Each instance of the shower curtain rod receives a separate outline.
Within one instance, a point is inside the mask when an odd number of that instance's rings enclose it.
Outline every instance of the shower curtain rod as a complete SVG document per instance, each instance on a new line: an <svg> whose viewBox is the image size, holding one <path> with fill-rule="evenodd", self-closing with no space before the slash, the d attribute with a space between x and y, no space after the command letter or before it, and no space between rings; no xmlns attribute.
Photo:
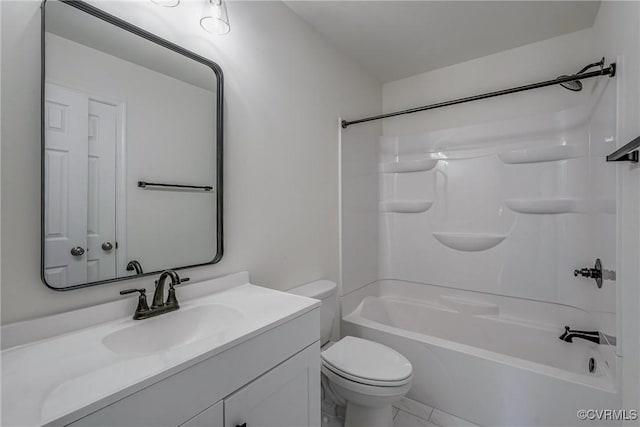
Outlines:
<svg viewBox="0 0 640 427"><path fill-rule="evenodd" d="M342 128L346 128L351 125L402 115L414 113L474 101L515 93L549 86L601 76L609 75L609 77L614 77L616 72L616 64L612 63L607 67L602 67L596 71L580 73L572 75L559 77L554 79L522 86L496 91L486 93L433 104L375 116L365 118L351 121L342 120L341 124ZM605 63L603 57L602 65Z"/></svg>

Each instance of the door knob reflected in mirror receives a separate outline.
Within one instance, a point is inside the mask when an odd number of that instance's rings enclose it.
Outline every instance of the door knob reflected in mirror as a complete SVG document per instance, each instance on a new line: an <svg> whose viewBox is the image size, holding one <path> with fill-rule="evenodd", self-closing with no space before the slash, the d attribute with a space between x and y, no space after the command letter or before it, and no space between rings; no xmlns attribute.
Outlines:
<svg viewBox="0 0 640 427"><path fill-rule="evenodd" d="M113 248L113 246L111 242L103 242L101 246L104 251L111 251Z"/></svg>
<svg viewBox="0 0 640 427"><path fill-rule="evenodd" d="M85 253L85 249L79 246L78 246L76 247L75 247L70 250L71 255L77 257L81 256Z"/></svg>

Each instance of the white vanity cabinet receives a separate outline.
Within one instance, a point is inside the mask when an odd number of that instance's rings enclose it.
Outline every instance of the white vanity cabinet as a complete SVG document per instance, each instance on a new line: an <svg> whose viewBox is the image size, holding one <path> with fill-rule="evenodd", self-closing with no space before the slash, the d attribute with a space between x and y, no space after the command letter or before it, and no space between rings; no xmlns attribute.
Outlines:
<svg viewBox="0 0 640 427"><path fill-rule="evenodd" d="M296 427L307 426L320 427L319 411L320 400L317 395L320 385L319 359L317 349L312 345L231 395L222 401L215 404L179 427Z"/></svg>
<svg viewBox="0 0 640 427"><path fill-rule="evenodd" d="M49 425L66 425L76 427L146 427L229 427L242 426L245 422L247 427L320 427L320 346L317 334L309 331L319 331L319 310L315 309L263 333L210 358L206 359L83 417L70 423L53 423Z"/></svg>
<svg viewBox="0 0 640 427"><path fill-rule="evenodd" d="M183 424L179 427L224 427L224 402L220 401L194 417Z"/></svg>

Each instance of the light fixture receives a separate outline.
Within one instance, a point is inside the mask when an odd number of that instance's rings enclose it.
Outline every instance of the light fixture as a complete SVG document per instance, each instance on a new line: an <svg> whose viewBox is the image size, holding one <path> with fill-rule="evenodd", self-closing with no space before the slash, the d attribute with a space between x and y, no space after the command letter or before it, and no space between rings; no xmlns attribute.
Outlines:
<svg viewBox="0 0 640 427"><path fill-rule="evenodd" d="M161 6L168 7L175 7L179 5L180 1L181 0L150 0L154 3Z"/></svg>
<svg viewBox="0 0 640 427"><path fill-rule="evenodd" d="M219 35L229 34L230 28L226 5L223 0L206 0L200 24L203 29L208 32Z"/></svg>

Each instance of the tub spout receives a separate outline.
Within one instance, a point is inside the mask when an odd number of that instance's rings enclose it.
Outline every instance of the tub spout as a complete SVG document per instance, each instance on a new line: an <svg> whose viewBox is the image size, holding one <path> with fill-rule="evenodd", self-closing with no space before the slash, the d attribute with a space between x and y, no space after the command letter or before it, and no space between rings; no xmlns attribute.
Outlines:
<svg viewBox="0 0 640 427"><path fill-rule="evenodd" d="M571 330L569 326L565 326L565 330L563 334L558 338L566 342L572 343L574 338L578 338L590 341L600 345L601 341L600 336L600 331L585 331Z"/></svg>

